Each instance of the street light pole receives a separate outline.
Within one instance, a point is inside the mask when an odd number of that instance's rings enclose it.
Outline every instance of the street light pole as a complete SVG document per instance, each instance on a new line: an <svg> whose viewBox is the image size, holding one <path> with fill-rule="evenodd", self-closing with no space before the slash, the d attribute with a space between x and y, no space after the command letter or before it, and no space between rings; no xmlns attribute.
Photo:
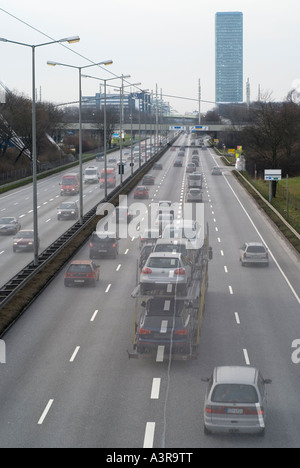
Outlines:
<svg viewBox="0 0 300 468"><path fill-rule="evenodd" d="M89 78L101 81L104 81L104 159L105 181L105 200L106 202L108 197L107 182L107 120L106 107L107 85L107 81L111 81L117 79L121 79L130 78L130 75L124 75L113 77L115 78L103 79L99 78L88 75L82 75L82 77Z"/></svg>
<svg viewBox="0 0 300 468"><path fill-rule="evenodd" d="M33 220L34 242L33 248L34 250L34 261L33 259L34 266L38 266L39 262L38 260L39 252L38 220L37 207L37 162L36 121L36 107L35 84L35 48L60 43L69 42L67 43L72 44L80 41L80 38L77 36L72 36L74 37L65 38L55 41L35 45L9 40L4 38L0 38L0 42L10 43L23 46L28 47L32 49L32 152L31 156L32 160L33 189Z"/></svg>
<svg viewBox="0 0 300 468"><path fill-rule="evenodd" d="M80 170L79 179L80 183L79 212L79 221L82 226L83 222L83 171L82 148L82 85L81 81L82 75L82 69L89 68L93 66L105 65L109 65L114 62L111 60L106 60L106 61L95 63L81 67L71 65L52 61L48 61L47 64L51 66L55 66L57 65L77 69L79 72L79 166Z"/></svg>

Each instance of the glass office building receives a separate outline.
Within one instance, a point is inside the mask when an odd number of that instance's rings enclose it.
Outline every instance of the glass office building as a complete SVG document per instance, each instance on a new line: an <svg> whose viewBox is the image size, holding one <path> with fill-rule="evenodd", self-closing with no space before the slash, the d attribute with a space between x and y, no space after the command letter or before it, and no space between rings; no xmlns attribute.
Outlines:
<svg viewBox="0 0 300 468"><path fill-rule="evenodd" d="M216 14L216 103L226 103L243 102L243 13L239 12L220 12Z"/></svg>

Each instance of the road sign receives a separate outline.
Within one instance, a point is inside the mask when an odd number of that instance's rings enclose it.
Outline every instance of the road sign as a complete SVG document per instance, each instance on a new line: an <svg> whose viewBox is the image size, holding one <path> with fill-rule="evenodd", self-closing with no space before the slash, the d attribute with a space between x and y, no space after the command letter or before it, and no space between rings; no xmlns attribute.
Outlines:
<svg viewBox="0 0 300 468"><path fill-rule="evenodd" d="M186 127L184 126L170 126L169 129L171 131L176 131L180 130L181 131L185 131L186 129Z"/></svg>
<svg viewBox="0 0 300 468"><path fill-rule="evenodd" d="M200 125L195 125L197 126L191 126L190 129L191 132L200 131L198 130L203 131L208 131L209 129L209 127Z"/></svg>
<svg viewBox="0 0 300 468"><path fill-rule="evenodd" d="M272 170L265 170L264 175L265 182L266 181L278 181L282 180L282 170L270 169Z"/></svg>

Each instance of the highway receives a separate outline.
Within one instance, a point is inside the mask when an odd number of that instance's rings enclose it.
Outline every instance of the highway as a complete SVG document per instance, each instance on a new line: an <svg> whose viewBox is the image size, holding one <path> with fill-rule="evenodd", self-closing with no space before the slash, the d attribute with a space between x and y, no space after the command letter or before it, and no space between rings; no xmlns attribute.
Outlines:
<svg viewBox="0 0 300 468"><path fill-rule="evenodd" d="M79 207L79 194L76 196L60 196L60 184L63 174L68 173L79 173L79 168L76 167L38 181L38 190L37 188L40 248L39 253L44 250L69 228L74 224L75 220L69 220L57 221L57 209L61 203L68 200L72 201L76 201ZM16 189L6 193L0 196L0 217L5 216L14 216L18 218L23 229L33 229L32 188L31 184L22 188ZM2 268L2 272L0 282L0 287L5 283L33 260L33 253L28 251L16 253L12 254L12 236L0 236L0 257ZM104 189L99 189L99 184L83 184L83 212L87 212L104 198ZM104 161L96 162L95 160L83 164L83 172L86 167L91 166L97 166L100 172L104 165ZM124 180L131 174L131 168L128 162L125 166L123 180ZM118 161L120 157L119 151L108 154L108 158L114 158ZM117 179L117 185L120 185L120 178L116 164L111 164L116 167ZM134 170L138 169L138 163L135 163ZM114 189L108 188L108 194Z"/></svg>
<svg viewBox="0 0 300 468"><path fill-rule="evenodd" d="M131 350L134 321L134 300L130 295L136 285L136 269L140 239L124 239L120 241L120 255L116 260L101 259L100 284L95 288L64 288L62 270L4 337L7 353L6 364L1 364L0 393L0 447L5 448L140 448L144 447L182 449L219 448L299 448L300 416L299 400L300 368L292 362L292 342L300 337L300 263L298 257L234 178L230 168L223 167L223 176L211 176L211 167L222 164L212 151L200 151L200 171L205 174L203 197L214 257L209 266L209 286L197 360L182 362L169 360L165 357L164 361L128 359L127 350ZM274 381L268 388L268 417L265 437L245 436L205 436L203 430L203 409L206 385L201 378L210 376L214 367L221 365L251 365L260 369L265 377ZM163 199L183 203L186 186L185 168L173 168L177 153L169 151L162 157L163 171L153 171L157 181L150 189L150 204ZM58 204L58 176L39 183L39 215L41 238L47 223L47 243L57 236L59 223L53 222ZM245 240L262 240L270 250L270 268L250 267L242 268L239 262L239 248ZM97 187L87 186L85 204L94 204ZM88 259L89 250L87 242L78 253L75 259ZM5 271L16 255L4 251ZM15 202L28 196L26 188L16 194ZM187 148L184 165L191 159L192 148ZM190 144L190 139L182 136L176 144ZM15 205L18 213L24 212L24 206ZM3 245L11 239L2 238ZM1 196L1 207L6 198ZM131 193L129 203L134 201Z"/></svg>

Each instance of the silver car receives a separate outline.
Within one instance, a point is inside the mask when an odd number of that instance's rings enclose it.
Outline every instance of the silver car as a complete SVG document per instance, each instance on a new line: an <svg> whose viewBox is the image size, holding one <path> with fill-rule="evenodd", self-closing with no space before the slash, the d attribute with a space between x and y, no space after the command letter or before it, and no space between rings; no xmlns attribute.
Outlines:
<svg viewBox="0 0 300 468"><path fill-rule="evenodd" d="M263 436L265 433L267 396L266 392L265 385L271 383L271 380L264 380L259 370L251 367L232 367L228 366L215 368L210 379L201 379L209 382L205 398L204 413L204 431L207 436L213 433L244 433L257 434Z"/></svg>
<svg viewBox="0 0 300 468"><path fill-rule="evenodd" d="M179 294L186 296L192 280L192 269L191 262L186 259L183 254L179 253L161 252L149 254L150 255L141 273L140 278L141 294L151 293L154 291L161 291L172 294Z"/></svg>
<svg viewBox="0 0 300 468"><path fill-rule="evenodd" d="M12 217L2 217L4 218L0 218L0 234L8 235L10 234L14 234L14 235L21 229L21 225L17 219L18 218Z"/></svg>
<svg viewBox="0 0 300 468"><path fill-rule="evenodd" d="M187 203L191 203L193 202L198 203L203 201L202 197L202 193L200 189L196 188L191 188L188 192L186 197L186 201Z"/></svg>
<svg viewBox="0 0 300 468"><path fill-rule="evenodd" d="M269 265L269 257L268 250L263 243L259 242L245 242L240 250L240 261L243 267L249 264L259 264L267 266Z"/></svg>

